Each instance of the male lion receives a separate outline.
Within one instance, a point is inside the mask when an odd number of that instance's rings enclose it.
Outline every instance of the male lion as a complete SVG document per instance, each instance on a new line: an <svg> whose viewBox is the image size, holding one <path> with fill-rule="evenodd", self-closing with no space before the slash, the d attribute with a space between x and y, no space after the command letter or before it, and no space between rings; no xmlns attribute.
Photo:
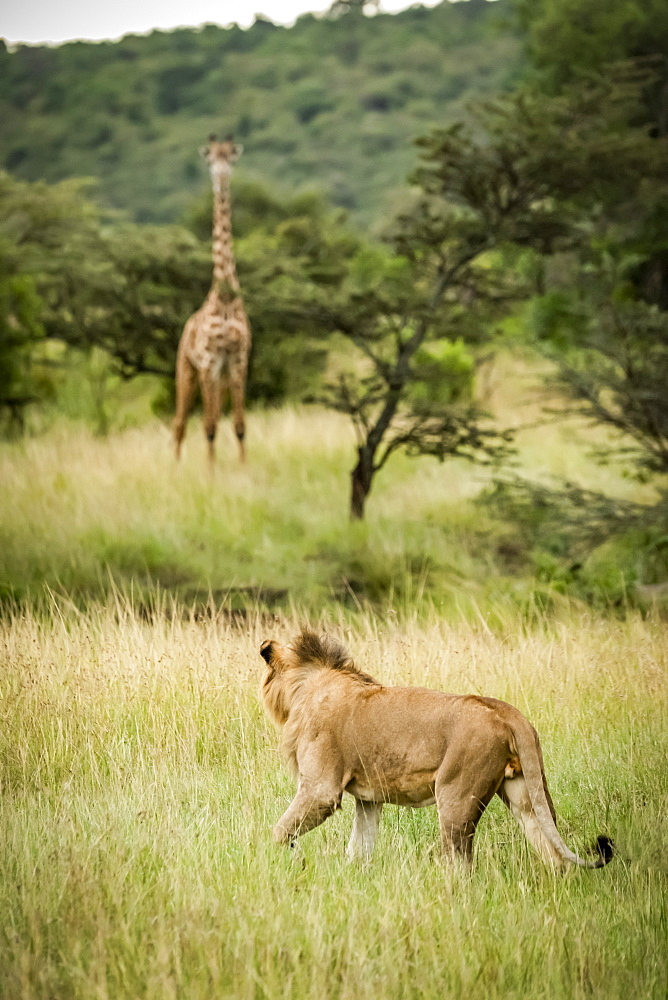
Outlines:
<svg viewBox="0 0 668 1000"><path fill-rule="evenodd" d="M547 863L561 870L572 864L590 868L600 868L612 860L612 842L606 837L599 837L591 860L582 859L568 848L557 831L552 801L547 786L538 734L517 709L497 699L474 696L458 696L416 687L386 687L357 669L342 646L304 629L289 646L266 640L259 650L267 665L260 690L267 713L283 730L283 747L298 778L298 793L272 831L277 842L291 845L296 837L317 826L339 808L344 790L356 799L356 815L347 853L350 858L371 857L383 803L416 807L437 804L444 855L471 861L474 834L479 818L496 792L523 828L529 841Z"/></svg>

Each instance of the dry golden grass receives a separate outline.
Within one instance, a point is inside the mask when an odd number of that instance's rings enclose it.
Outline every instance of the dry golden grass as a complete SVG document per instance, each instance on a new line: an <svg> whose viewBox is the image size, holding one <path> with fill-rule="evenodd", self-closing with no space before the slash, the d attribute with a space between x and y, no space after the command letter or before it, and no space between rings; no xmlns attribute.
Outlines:
<svg viewBox="0 0 668 1000"><path fill-rule="evenodd" d="M605 617L555 593L547 616L536 580L502 578L494 550L494 528L470 502L489 474L458 462L396 460L377 478L364 525L348 523L348 479L355 448L345 419L314 409L287 409L249 417L249 465L240 467L228 424L221 425L217 473L208 477L201 427L192 425L180 467L173 462L168 431L158 422L98 439L81 426L57 425L43 437L0 447L0 595L0 714L0 996L9 1000L322 997L360 1000L403 997L664 998L667 979L665 937L666 677L668 634L658 617ZM516 704L541 731L550 783L567 841L580 850L602 831L616 837L620 856L607 869L556 879L534 858L499 803L480 824L474 874L466 880L433 862L438 830L434 811L386 810L377 856L367 869L344 862L351 806L306 837L299 858L275 848L268 833L294 790L257 701L261 639L288 637L305 619L345 640L361 666L385 681L491 694ZM543 476L562 472L583 485L637 498L650 495L614 470L594 468L582 444L593 432L575 424L523 431L521 464ZM530 373L503 361L489 390L504 423L530 422L539 410L522 396Z"/></svg>
<svg viewBox="0 0 668 1000"><path fill-rule="evenodd" d="M660 622L635 616L616 623L573 610L529 628L510 614L497 630L431 616L424 620L358 615L354 622L331 611L319 623L346 641L361 666L389 683L423 684L453 691L480 691L512 701L539 727L543 740L548 776L566 840L580 850L603 830L617 839L620 856L604 870L554 877L530 851L500 804L490 807L478 832L475 870L469 879L448 871L433 859L438 837L435 810L386 809L376 857L366 869L343 860L351 819L350 805L303 839L298 857L272 844L269 831L294 790L279 758L276 734L261 714L256 691L262 667L258 647L265 637L285 638L297 630L298 619L251 616L241 628L223 617L198 621L157 610L150 622L119 598L83 614L54 600L47 615L21 612L0 623L0 851L0 994L8 1000L251 997L395 998L418 997L664 998L666 984L665 911L666 695L668 636Z"/></svg>

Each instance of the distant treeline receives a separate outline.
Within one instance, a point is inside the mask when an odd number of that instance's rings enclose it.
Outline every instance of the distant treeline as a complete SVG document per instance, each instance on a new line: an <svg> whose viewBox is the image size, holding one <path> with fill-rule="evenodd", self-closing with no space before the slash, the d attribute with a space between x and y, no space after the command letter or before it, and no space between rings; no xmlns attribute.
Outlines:
<svg viewBox="0 0 668 1000"><path fill-rule="evenodd" d="M398 14L368 17L354 7L334 17L301 16L292 28L279 27L259 15L251 29L215 26L127 36L118 42L71 43L56 47L22 45L10 52L0 40L0 117L4 125L0 166L22 180L55 182L71 177L92 176L101 180L100 200L142 222L176 222L208 181L195 152L212 130L231 131L245 146L243 173L285 194L306 188L319 190L363 224L382 220L400 209L407 175L415 163L414 139L463 115L469 102L507 89L517 77L521 63L519 29L510 27L509 0L468 0L429 8L417 6Z"/></svg>

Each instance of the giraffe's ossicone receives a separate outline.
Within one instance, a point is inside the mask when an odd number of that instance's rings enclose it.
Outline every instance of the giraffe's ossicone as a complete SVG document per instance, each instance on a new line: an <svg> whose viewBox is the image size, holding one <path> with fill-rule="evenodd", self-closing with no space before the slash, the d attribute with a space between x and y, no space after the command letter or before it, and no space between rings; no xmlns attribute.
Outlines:
<svg viewBox="0 0 668 1000"><path fill-rule="evenodd" d="M234 428L239 444L241 460L245 460L245 391L251 333L240 292L233 251L231 226L230 181L232 165L240 156L243 148L229 137L221 142L211 135L208 145L199 150L209 166L213 190L213 276L211 288L203 304L186 322L178 348L176 368L176 414L174 422L174 435L177 459L180 452L187 422L198 384L202 395L205 429L211 463L215 457L214 444L218 420L228 393L231 399Z"/></svg>

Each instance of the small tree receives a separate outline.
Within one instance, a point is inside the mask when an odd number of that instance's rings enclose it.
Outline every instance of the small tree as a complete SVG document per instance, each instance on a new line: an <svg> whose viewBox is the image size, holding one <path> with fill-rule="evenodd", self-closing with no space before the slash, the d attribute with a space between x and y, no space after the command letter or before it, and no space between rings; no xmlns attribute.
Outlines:
<svg viewBox="0 0 668 1000"><path fill-rule="evenodd" d="M31 184L0 175L0 239L10 246L14 287L33 291L35 317L45 337L58 340L85 351L95 347L104 349L123 378L144 372L171 374L179 328L206 286L210 267L205 250L188 231L174 227L143 227L104 218L88 193L86 181L68 181L55 185Z"/></svg>
<svg viewBox="0 0 668 1000"><path fill-rule="evenodd" d="M9 432L21 432L24 427L24 416L26 407L37 399L37 391L31 376L30 357L33 346L42 338L42 328L39 320L40 302L32 275L21 273L16 261L14 247L0 237L0 408L7 419Z"/></svg>
<svg viewBox="0 0 668 1000"><path fill-rule="evenodd" d="M593 422L606 425L621 436L615 447L599 448L597 457L607 461L611 455L632 462L638 478L645 479L654 474L668 475L668 313L632 294L628 272L634 269L635 261L606 262L600 261L590 268L588 276L591 286L586 297L578 296L578 282L575 274L568 293L549 292L535 304L542 314L540 326L548 326L547 334L559 346L549 351L557 366L556 379L562 391L572 402L572 407Z"/></svg>
<svg viewBox="0 0 668 1000"><path fill-rule="evenodd" d="M374 477L393 452L403 447L413 454L460 455L487 461L507 450L507 435L495 435L467 395L460 392L447 399L416 395L413 387L422 380L420 353L445 340L475 347L489 337L495 316L530 287L521 288L513 253L529 251L538 262L558 252L572 260L584 259L608 224L619 224L619 214L608 219L601 213L611 204L623 211L643 172L658 177L658 145L643 126L630 125L629 116L647 76L631 67L616 80L602 81L550 99L527 91L478 109L469 127L460 124L435 132L420 141L424 161L413 178L422 192L411 213L397 220L385 274L368 274L357 280L354 267L334 324L361 350L368 366L353 377L342 378L330 394L330 403L352 416L358 435L358 461L352 473L351 516L361 517ZM645 312L643 322L659 353L662 323ZM453 373L445 363L439 372L443 385L452 385ZM647 400L642 404L645 441L650 420ZM603 417L605 389L595 404ZM586 383L581 380L576 391L585 399ZM536 283L543 284L538 263Z"/></svg>
<svg viewBox="0 0 668 1000"><path fill-rule="evenodd" d="M210 265L206 249L187 231L178 227L139 226L128 222L109 226L100 226L86 257L83 245L72 242L65 246L51 288L45 320L46 335L85 351L95 347L105 350L119 376L129 379L139 374L173 375L176 346L184 321L204 296L208 285Z"/></svg>
<svg viewBox="0 0 668 1000"><path fill-rule="evenodd" d="M62 342L85 353L99 348L110 361L110 370L126 380L143 373L173 378L177 345L186 319L203 301L211 281L211 207L209 194L190 220L192 229L176 226L144 226L106 217L90 198L84 181L70 181L55 185L22 183L0 172L0 333L0 371L4 408L20 414L19 403L40 394L30 387L31 346L38 336ZM236 247L240 277L254 335L254 350L249 381L249 398L273 402L308 391L325 363L323 328L315 323L306 307L315 290L339 285L359 241L348 232L342 220L318 196L306 194L279 200L257 185L241 184L234 217L239 219Z"/></svg>
<svg viewBox="0 0 668 1000"><path fill-rule="evenodd" d="M410 215L401 216L388 240L392 250L372 261L367 251L355 258L337 306L324 309L328 323L342 331L359 350L366 363L354 373L342 376L329 392L328 403L351 416L358 436L358 459L352 472L351 517L361 518L375 476L394 452L404 448L409 454L429 454L441 459L454 455L485 462L507 455L510 435L495 430L472 400L472 351L493 337L494 319L524 292L511 261L516 248L530 246L545 251L574 239L567 213L554 200L553 191L570 191L573 184L568 166L554 156L573 124L570 116L559 106L547 121L536 116L530 99L521 96L483 108L470 129L460 124L433 133L421 141L424 162L413 178L422 191ZM469 379L462 381L462 360L468 356ZM439 392L425 391L426 380L439 386Z"/></svg>
<svg viewBox="0 0 668 1000"><path fill-rule="evenodd" d="M568 249L555 259L544 253L541 289L528 312L530 330L555 361L559 388L586 418L619 431L624 438L614 450L620 456L630 458L641 476L668 472L668 255L668 185L665 168L668 157L668 136L658 134L640 99L655 79L652 70L610 65L606 82L578 86L560 98L536 98L536 105L549 111L556 105L571 109L580 151L570 190L556 186L551 199L569 225L569 236L561 244ZM554 160L563 154L552 151Z"/></svg>
<svg viewBox="0 0 668 1000"><path fill-rule="evenodd" d="M351 473L350 517L361 520L374 478L396 451L403 450L411 455L456 456L487 462L507 454L509 435L495 431L472 399L475 362L469 346L481 341L480 328L471 319L485 311L457 299L469 287L462 270L471 278L473 272L462 263L461 277L436 267L432 273L407 257L387 255L366 249L353 261L338 310L326 309L327 323L342 332L358 349L360 359L352 371L342 371L324 396L328 405L351 416L357 437L357 461Z"/></svg>
<svg viewBox="0 0 668 1000"><path fill-rule="evenodd" d="M668 473L668 182L666 171L668 156L668 7L659 0L638 4L628 0L512 0L526 31L525 44L534 69L533 79L542 92L532 97L537 113L552 121L559 106L570 117L577 150L569 140L551 151L552 160L567 162L572 174L572 186L556 185L551 196L571 226L570 253L554 264L546 260L541 295L528 312L539 341L552 348L560 386L585 416L623 433L626 443L615 450L631 459L640 474Z"/></svg>
<svg viewBox="0 0 668 1000"><path fill-rule="evenodd" d="M379 11L381 6L381 0L334 0L327 12L330 17L336 17L353 12L364 12L366 9Z"/></svg>
<svg viewBox="0 0 668 1000"><path fill-rule="evenodd" d="M10 432L23 430L25 409L28 404L38 401L42 389L34 375L31 362L34 346L44 337L45 277L63 233L70 231L72 224L67 208L70 195L77 185L63 185L57 198L46 185L38 184L33 186L13 180L8 174L0 172L0 403ZM34 237L39 231L39 246Z"/></svg>

